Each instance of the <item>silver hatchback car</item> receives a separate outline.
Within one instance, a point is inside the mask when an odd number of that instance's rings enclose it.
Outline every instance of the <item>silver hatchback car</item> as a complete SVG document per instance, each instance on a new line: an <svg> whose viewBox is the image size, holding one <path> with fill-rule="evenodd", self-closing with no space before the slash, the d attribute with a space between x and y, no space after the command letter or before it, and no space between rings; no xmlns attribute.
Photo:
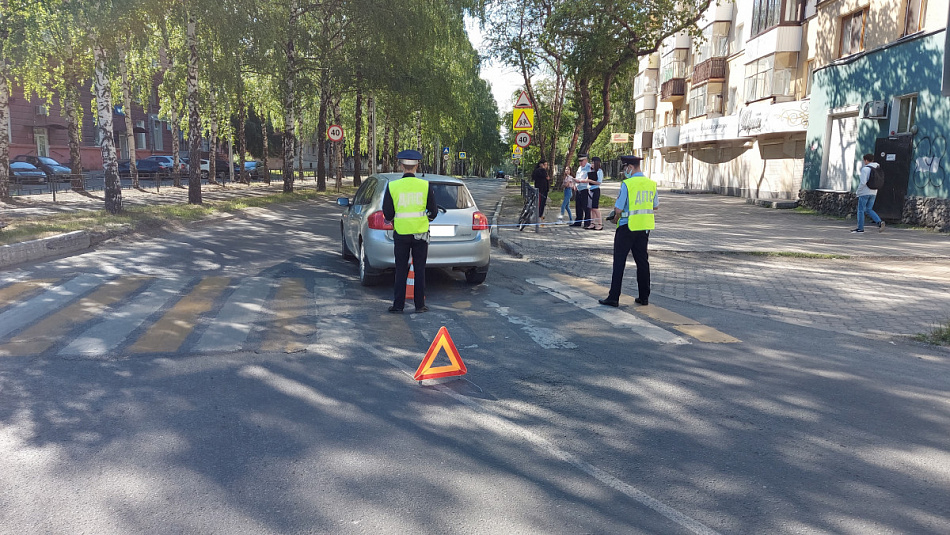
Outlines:
<svg viewBox="0 0 950 535"><path fill-rule="evenodd" d="M430 241L427 258L427 268L445 268L464 272L467 281L476 285L486 280L490 261L490 227L487 217L479 211L466 185L459 179L441 175L421 174L417 176L432 183L439 211L437 216L430 224ZM401 178L400 172L371 175L362 183L353 199L339 198L337 203L345 208L341 218L342 256L348 259L358 258L360 283L365 286L379 284L385 272L395 270L393 227L385 221L382 210L383 196L389 182Z"/></svg>

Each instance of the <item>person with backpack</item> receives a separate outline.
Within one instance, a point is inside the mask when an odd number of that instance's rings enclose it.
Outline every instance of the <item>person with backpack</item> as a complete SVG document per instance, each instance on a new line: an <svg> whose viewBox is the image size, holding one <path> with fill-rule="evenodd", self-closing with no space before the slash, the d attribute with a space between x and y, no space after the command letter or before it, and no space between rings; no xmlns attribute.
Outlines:
<svg viewBox="0 0 950 535"><path fill-rule="evenodd" d="M856 193L858 199L857 216L857 228L853 229L850 233L864 233L865 213L877 224L881 233L885 228L886 224L873 209L877 191L883 184L883 173L879 164L875 162L873 154L864 154L863 159L863 165L859 173L859 184Z"/></svg>

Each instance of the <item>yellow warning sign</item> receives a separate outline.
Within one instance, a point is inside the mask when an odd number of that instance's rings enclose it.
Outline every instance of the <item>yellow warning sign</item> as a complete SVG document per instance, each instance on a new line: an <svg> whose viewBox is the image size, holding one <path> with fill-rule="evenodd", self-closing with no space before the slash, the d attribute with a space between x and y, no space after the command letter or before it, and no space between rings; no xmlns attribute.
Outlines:
<svg viewBox="0 0 950 535"><path fill-rule="evenodd" d="M533 130L534 118L534 108L519 108L514 110L513 117L513 131L520 131Z"/></svg>
<svg viewBox="0 0 950 535"><path fill-rule="evenodd" d="M445 326L442 326L430 346L423 360L420 364L414 375L414 379L420 381L426 379L432 379L446 377L463 375L467 373L467 369L458 352ZM446 366L431 367L434 361L439 352L444 349L451 364Z"/></svg>
<svg viewBox="0 0 950 535"><path fill-rule="evenodd" d="M512 152L512 154L516 155L520 155L523 154L523 148L517 145L513 145Z"/></svg>

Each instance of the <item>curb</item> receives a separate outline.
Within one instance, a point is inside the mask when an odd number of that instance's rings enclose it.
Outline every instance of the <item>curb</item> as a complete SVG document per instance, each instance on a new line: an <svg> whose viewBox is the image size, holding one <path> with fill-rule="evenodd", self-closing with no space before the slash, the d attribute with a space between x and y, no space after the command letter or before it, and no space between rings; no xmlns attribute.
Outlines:
<svg viewBox="0 0 950 535"><path fill-rule="evenodd" d="M0 269L22 263L42 260L58 256L67 256L90 248L93 244L93 235L88 231L82 230L40 239L0 246ZM96 236L96 243L103 241L100 236Z"/></svg>
<svg viewBox="0 0 950 535"><path fill-rule="evenodd" d="M0 246L0 270L19 264L37 262L57 257L64 257L83 252L115 237L136 232L134 227L127 227L101 232L82 230L29 241L10 244ZM228 213L220 213L192 222L186 226L197 227L217 223L234 218L236 214Z"/></svg>
<svg viewBox="0 0 950 535"><path fill-rule="evenodd" d="M498 223L503 207L504 199L501 199L497 202L491 224L492 228L490 235L491 245L494 247L501 249L511 256L518 258L523 258L523 254L506 241L501 239L498 235Z"/></svg>
<svg viewBox="0 0 950 535"><path fill-rule="evenodd" d="M745 200L746 204L750 204L763 207L775 209L794 209L799 205L799 201L783 200L775 200L759 199L747 198Z"/></svg>

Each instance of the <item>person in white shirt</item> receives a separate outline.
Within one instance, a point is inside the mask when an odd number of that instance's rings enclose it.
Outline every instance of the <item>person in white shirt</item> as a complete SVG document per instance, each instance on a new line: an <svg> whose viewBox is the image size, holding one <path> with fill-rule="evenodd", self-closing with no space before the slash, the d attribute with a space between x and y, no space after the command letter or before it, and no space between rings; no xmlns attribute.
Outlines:
<svg viewBox="0 0 950 535"><path fill-rule="evenodd" d="M578 169L575 178L575 193L576 217L572 226L577 227L590 226L590 197L588 189L588 173L591 169L587 154L578 154Z"/></svg>
<svg viewBox="0 0 950 535"><path fill-rule="evenodd" d="M868 187L868 182L872 168L879 168L879 164L875 162L873 154L865 154L863 157L863 165L859 173L859 183L856 193L858 199L857 216L857 228L850 231L853 233L864 233L865 213L876 223L881 233L884 229L886 224L872 208L876 199L877 190Z"/></svg>

